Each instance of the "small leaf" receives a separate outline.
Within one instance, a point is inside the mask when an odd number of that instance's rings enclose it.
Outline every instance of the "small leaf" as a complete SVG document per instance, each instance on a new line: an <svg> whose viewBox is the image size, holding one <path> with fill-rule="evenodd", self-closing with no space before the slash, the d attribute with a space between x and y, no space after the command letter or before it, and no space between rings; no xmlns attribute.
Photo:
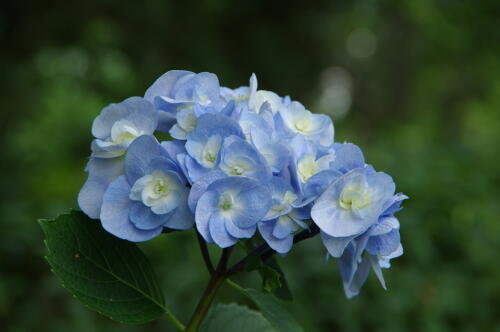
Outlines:
<svg viewBox="0 0 500 332"><path fill-rule="evenodd" d="M280 267L275 257L270 257L264 261L258 256L250 256L245 265L245 271L249 272L256 270L258 271L262 279L262 289L267 292L271 292L279 298L286 301L292 301L293 297L283 271ZM258 246L258 245L254 239L250 239L242 243L248 254Z"/></svg>
<svg viewBox="0 0 500 332"><path fill-rule="evenodd" d="M265 292L272 292L278 289L282 286L280 280L280 275L277 271L270 267L263 265L259 270L263 280L262 281L262 287Z"/></svg>
<svg viewBox="0 0 500 332"><path fill-rule="evenodd" d="M260 312L233 303L231 304L219 304L211 310L200 329L200 332L277 332L263 316Z"/></svg>
<svg viewBox="0 0 500 332"><path fill-rule="evenodd" d="M283 271L279 265L275 257L270 257L264 262L265 266L273 269L279 276L279 282L280 286L272 290L272 293L277 297L282 300L289 301L293 301L293 296L289 287L288 283L286 279ZM261 276L263 277L263 284L265 283L265 279L261 272Z"/></svg>
<svg viewBox="0 0 500 332"><path fill-rule="evenodd" d="M64 286L78 299L92 309L112 319L120 322L138 324L151 321L168 311L164 304L164 299L149 262L135 244L115 237L103 230L99 222L90 219L80 211L71 211L71 213L63 215L53 220L43 220L39 222L46 236L46 245L48 249L47 259L53 271L61 280Z"/></svg>

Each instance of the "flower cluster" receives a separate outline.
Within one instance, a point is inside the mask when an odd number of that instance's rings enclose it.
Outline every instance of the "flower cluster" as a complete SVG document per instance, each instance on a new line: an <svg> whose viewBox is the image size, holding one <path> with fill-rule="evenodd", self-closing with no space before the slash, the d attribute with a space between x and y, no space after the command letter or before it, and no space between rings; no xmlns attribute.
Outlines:
<svg viewBox="0 0 500 332"><path fill-rule="evenodd" d="M281 254L289 253L297 233L314 227L320 231L320 236L329 256L338 258L346 296L357 295L371 267L384 286L381 268L389 267L389 260L402 254L398 221L394 216L406 196L395 193L395 185L390 176L376 170L366 162L360 149L351 143L334 143L334 127L329 116L311 113L301 103L265 90L257 90L257 78L252 74L249 86L232 89L220 87L217 75L176 70L167 72L153 83L143 97L133 97L104 108L93 124L92 153L86 169L89 176L78 197L80 207L89 217L100 220L104 228L117 237L136 242L150 240L165 229L184 230L194 226L206 241L224 248L234 245L239 240L253 237L257 231L272 249ZM159 132L168 133L173 140L159 142L154 135Z"/></svg>

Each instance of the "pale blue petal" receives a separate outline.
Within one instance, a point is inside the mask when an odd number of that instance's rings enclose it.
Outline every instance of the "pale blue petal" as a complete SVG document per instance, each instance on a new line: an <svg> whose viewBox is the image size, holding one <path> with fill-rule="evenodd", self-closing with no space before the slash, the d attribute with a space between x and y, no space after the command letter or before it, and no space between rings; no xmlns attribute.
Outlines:
<svg viewBox="0 0 500 332"><path fill-rule="evenodd" d="M213 192L205 192L199 199L196 207L195 218L196 226L198 231L202 236L206 242L211 243L215 243L210 233L209 226L209 222L210 218L215 211L215 207L218 202L218 195Z"/></svg>
<svg viewBox="0 0 500 332"><path fill-rule="evenodd" d="M210 169L206 168L201 165L194 159L190 156L186 155L184 162L185 167L189 178L191 183L194 183L198 181L202 178L204 177L211 172L212 172L212 169Z"/></svg>
<svg viewBox="0 0 500 332"><path fill-rule="evenodd" d="M402 209L401 205L403 201L409 198L409 197L401 193L397 193L399 194L394 195L392 199L393 200L388 201L386 205L388 207L384 209L383 215L390 215L395 213L401 210Z"/></svg>
<svg viewBox="0 0 500 332"><path fill-rule="evenodd" d="M147 174L150 162L154 159L161 156L168 157L167 153L158 142L154 136L144 135L134 140L135 141L130 145L125 158L125 174L130 184L134 183L141 177Z"/></svg>
<svg viewBox="0 0 500 332"><path fill-rule="evenodd" d="M344 285L344 291L347 298L351 298L358 295L361 288L367 279L370 268L370 260L365 258L357 267L354 273L349 281L347 283L344 279L343 287Z"/></svg>
<svg viewBox="0 0 500 332"><path fill-rule="evenodd" d="M181 199L181 202L177 208L173 212L167 222L164 226L171 229L184 230L191 228L194 224L195 218L193 214L190 210L187 204L187 189L186 191Z"/></svg>
<svg viewBox="0 0 500 332"><path fill-rule="evenodd" d="M335 160L332 162L330 164L331 169L336 170L342 173L347 173L347 172L356 168L363 168L365 164L364 156L360 148L354 144L348 143L337 143L334 145L335 153Z"/></svg>
<svg viewBox="0 0 500 332"><path fill-rule="evenodd" d="M137 229L129 220L129 212L132 206L135 202L129 199L130 187L124 176L120 176L114 181L110 185L106 191L103 198L103 203L100 217L103 228L110 233L120 238L131 241L136 242L146 241L151 239L161 233L163 227L147 231Z"/></svg>
<svg viewBox="0 0 500 332"><path fill-rule="evenodd" d="M88 178L79 193L78 198L78 204L81 210L91 218L98 219L100 214L103 196L110 183L123 173L124 163L124 158L119 158L107 159L91 158L87 166L87 170L89 174Z"/></svg>
<svg viewBox="0 0 500 332"><path fill-rule="evenodd" d="M169 141L165 141L161 142L161 146L166 150L169 157L173 160L177 160L177 156L182 153L186 152L185 146L185 142L177 140L173 140Z"/></svg>
<svg viewBox="0 0 500 332"><path fill-rule="evenodd" d="M262 236L268 245L274 250L281 254L285 254L292 248L293 242L293 235L289 235L289 236L282 239L278 239L271 234L273 230L275 221L266 221L264 222L259 222L258 225L259 231Z"/></svg>
<svg viewBox="0 0 500 332"><path fill-rule="evenodd" d="M316 197L320 196L326 189L330 184L342 175L340 172L332 170L324 170L310 177L304 186L304 198Z"/></svg>
<svg viewBox="0 0 500 332"><path fill-rule="evenodd" d="M379 281L384 289L384 290L388 290L387 289L383 275L382 271L377 258L376 257L376 256L369 255L369 260L374 271Z"/></svg>
<svg viewBox="0 0 500 332"><path fill-rule="evenodd" d="M210 136L214 135L218 135L223 138L233 135L243 138L245 137L238 123L235 121L221 114L216 114L209 113L201 115L197 120L196 128L188 134L188 141L192 140L200 142L205 142Z"/></svg>
<svg viewBox="0 0 500 332"><path fill-rule="evenodd" d="M286 215L279 218L278 218L275 224L275 226L272 232L273 237L274 237L281 240L293 233L296 227L294 221Z"/></svg>
<svg viewBox="0 0 500 332"><path fill-rule="evenodd" d="M225 225L225 220L215 213L211 215L209 222L209 228L210 234L213 240L219 247L224 248L229 247L235 244L238 239L230 235L227 231Z"/></svg>
<svg viewBox="0 0 500 332"><path fill-rule="evenodd" d="M346 237L359 234L366 230L377 221L379 215L360 216L352 211L341 208L338 204L339 195L346 184L353 183L362 183L366 181L366 176L363 169L355 169L333 182L317 200L311 210L311 215L314 222L318 225L321 230L331 236L340 237ZM378 205L377 205L367 212L375 213L372 211L377 209Z"/></svg>
<svg viewBox="0 0 500 332"><path fill-rule="evenodd" d="M220 171L213 171L208 173L204 177L200 178L197 182L194 182L191 188L188 199L188 205L191 211L195 211L199 199L206 191L209 185L215 181L224 178L228 176Z"/></svg>
<svg viewBox="0 0 500 332"><path fill-rule="evenodd" d="M230 236L237 238L251 238L255 232L256 228L256 225L246 228L240 228L233 223L230 219L225 219L225 227Z"/></svg>
<svg viewBox="0 0 500 332"><path fill-rule="evenodd" d="M264 186L258 185L258 183L249 179L241 178L241 179L248 183L244 183L242 181L234 182L235 188L241 190L237 197L238 203L243 206L243 212L233 217L232 220L235 225L242 228L252 227L265 216L270 207L271 201L271 197L269 191ZM242 185L238 187L238 182ZM249 181L253 181L250 185ZM242 186L250 186L246 188ZM223 179L218 181L224 181Z"/></svg>
<svg viewBox="0 0 500 332"><path fill-rule="evenodd" d="M159 110L158 113L158 123L157 130L163 132L168 133L171 128L176 122L176 117L174 112L167 112L163 110ZM157 103L156 102L155 105L158 109Z"/></svg>
<svg viewBox="0 0 500 332"><path fill-rule="evenodd" d="M174 86L179 79L187 75L194 75L194 73L189 71L177 70L171 70L161 76L146 90L144 98L148 100L153 103L156 96L165 96L169 97L172 96L171 92Z"/></svg>
<svg viewBox="0 0 500 332"><path fill-rule="evenodd" d="M142 202L135 202L132 206L130 210L129 217L130 221L134 224L135 227L141 230L153 230L163 226L169 218L170 214L161 214L159 215L152 212L150 207L145 206Z"/></svg>
<svg viewBox="0 0 500 332"><path fill-rule="evenodd" d="M158 113L154 108L153 104L146 100L140 97L131 97L117 104L111 104L103 109L98 117L94 120L92 128L92 134L96 137L104 140L110 136L112 126L119 120L127 120L134 124L137 129L147 134L151 134L156 129L158 121Z"/></svg>
<svg viewBox="0 0 500 332"><path fill-rule="evenodd" d="M324 245L328 251L328 253L332 256L337 258L342 256L346 247L352 240L355 236L345 237L334 237L330 236L323 232L320 232L321 238Z"/></svg>
<svg viewBox="0 0 500 332"><path fill-rule="evenodd" d="M370 236L374 236L388 233L394 229L399 229L399 223L398 219L393 216L389 216L387 217L381 217L378 222L371 227L369 233Z"/></svg>
<svg viewBox="0 0 500 332"><path fill-rule="evenodd" d="M367 244L366 249L370 254L375 255L388 256L396 250L400 244L400 235L398 230L395 229L385 234L370 237Z"/></svg>
<svg viewBox="0 0 500 332"><path fill-rule="evenodd" d="M267 162L261 154L250 144L243 139L235 136L231 136L225 139L221 151L221 157L220 168L230 176L234 165L244 162L250 169L245 171L241 176L249 177L266 184L270 179L272 175L271 170Z"/></svg>

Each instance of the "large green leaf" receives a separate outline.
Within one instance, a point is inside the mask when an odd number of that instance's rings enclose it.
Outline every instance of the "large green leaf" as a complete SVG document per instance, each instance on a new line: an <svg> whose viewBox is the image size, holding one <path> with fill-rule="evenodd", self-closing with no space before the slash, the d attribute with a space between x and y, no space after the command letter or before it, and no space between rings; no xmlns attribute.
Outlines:
<svg viewBox="0 0 500 332"><path fill-rule="evenodd" d="M234 304L219 304L211 310L200 329L200 332L277 332L265 318L261 313L233 303Z"/></svg>
<svg viewBox="0 0 500 332"><path fill-rule="evenodd" d="M261 311L263 315L270 323L274 327L277 332L302 332L304 331L289 312L284 308L280 300L270 293L264 293L264 292L252 289L247 289L243 288L231 280L227 280L227 283L250 299Z"/></svg>
<svg viewBox="0 0 500 332"><path fill-rule="evenodd" d="M278 299L273 295L269 293L264 293L254 289L246 289L246 294L259 308L264 316L278 332L302 332L304 331L289 312L285 309Z"/></svg>
<svg viewBox="0 0 500 332"><path fill-rule="evenodd" d="M90 219L81 212L74 211L52 220L41 220L40 224L46 236L46 245L48 249L47 259L54 273L62 280L63 286L69 290L72 294L87 306L112 319L121 322L138 324L150 321L169 311L164 306L164 299L151 267L147 259L135 244L115 237L104 231L98 221Z"/></svg>

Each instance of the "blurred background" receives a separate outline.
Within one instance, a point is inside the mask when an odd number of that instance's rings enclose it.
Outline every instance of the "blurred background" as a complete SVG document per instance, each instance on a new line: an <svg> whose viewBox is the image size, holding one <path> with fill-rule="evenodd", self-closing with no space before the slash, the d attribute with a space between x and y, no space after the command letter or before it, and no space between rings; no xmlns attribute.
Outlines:
<svg viewBox="0 0 500 332"><path fill-rule="evenodd" d="M190 1L40 1L20 0L3 2L0 11L0 129L1 147L0 256L0 329L6 331L174 331L166 318L146 326L126 326L115 323L84 307L59 285L43 258L45 251L37 218L51 218L75 206L77 194L87 175L83 171L90 149L92 120L105 105L141 94L158 76L170 69L215 72L224 86L235 87L247 84L252 71L258 75L259 87L302 101L308 109L333 116L337 141L350 141L361 146L369 163L393 176L400 190L411 197L399 215L405 253L385 274L389 290L384 292L372 274L359 297L349 301L344 297L336 263L323 264L323 250L319 239L301 243L285 258L280 260L296 299L288 307L307 331L500 331L500 21L500 2L492 1L421 0L417 1L240 1L218 0ZM166 235L141 246L149 255L162 282L168 305L184 322L188 319L207 280L193 231ZM226 286L218 297L223 303L239 297ZM255 276L242 276L236 280L245 285L259 285Z"/></svg>

